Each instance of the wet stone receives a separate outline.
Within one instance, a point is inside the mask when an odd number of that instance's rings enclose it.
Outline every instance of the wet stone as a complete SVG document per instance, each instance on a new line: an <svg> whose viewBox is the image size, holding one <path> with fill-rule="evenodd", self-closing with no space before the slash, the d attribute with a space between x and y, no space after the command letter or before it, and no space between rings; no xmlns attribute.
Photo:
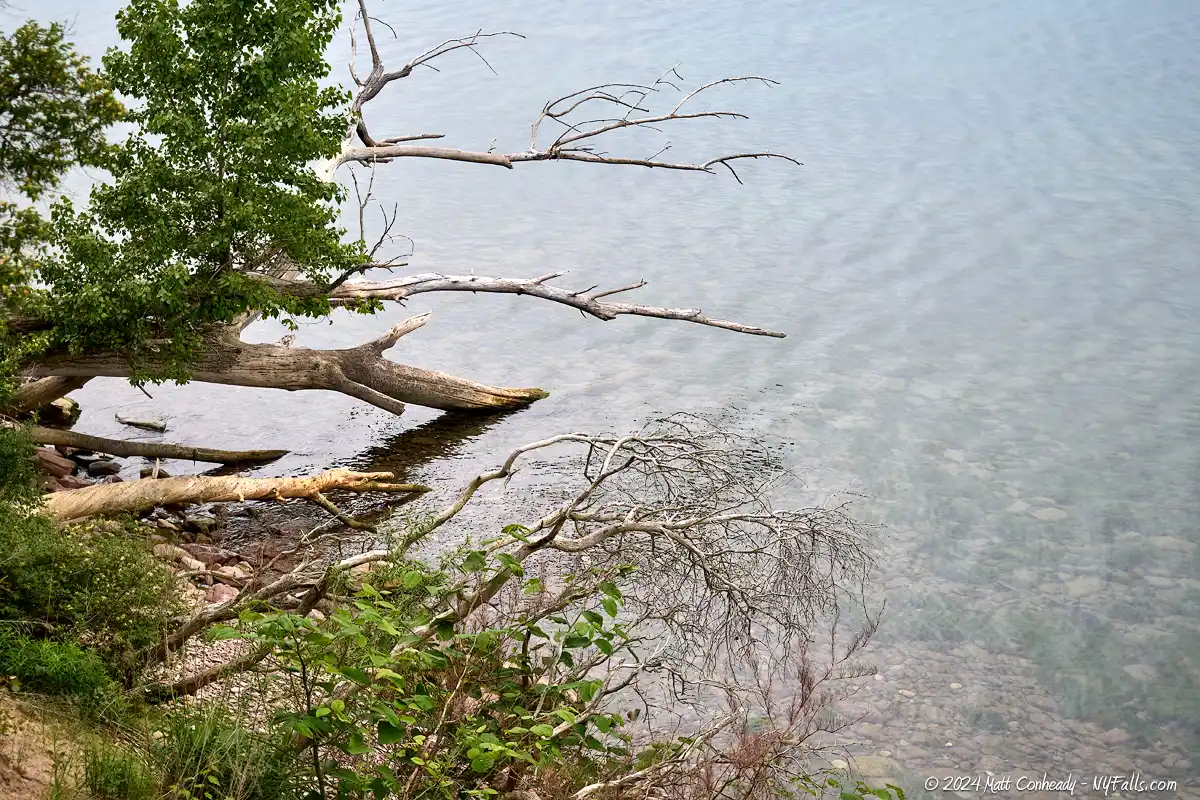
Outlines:
<svg viewBox="0 0 1200 800"><path fill-rule="evenodd" d="M91 462L87 466L87 471L90 476L95 477L100 477L114 475L118 474L121 470L121 465L115 461L109 460L100 460Z"/></svg>

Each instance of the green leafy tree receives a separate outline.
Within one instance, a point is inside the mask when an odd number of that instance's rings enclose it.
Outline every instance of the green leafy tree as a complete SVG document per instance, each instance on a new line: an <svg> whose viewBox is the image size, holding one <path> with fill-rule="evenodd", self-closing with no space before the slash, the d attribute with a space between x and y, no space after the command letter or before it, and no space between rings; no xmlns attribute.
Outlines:
<svg viewBox="0 0 1200 800"><path fill-rule="evenodd" d="M210 326L231 323L244 313L319 315L329 311L324 297L301 299L279 294L248 276L284 266L321 285L363 260L359 247L343 243L336 217L342 189L314 174L309 162L334 156L344 136L346 93L320 84L330 69L322 56L340 21L336 1L284 0L268 4L251 0L199 0L189 3L135 0L118 15L118 31L130 47L109 52L103 61L115 89L135 103L127 119L138 127L114 152L107 166L113 179L94 188L87 211L76 212L65 201L54 210L59 252L37 274L52 290L44 295L54 334L51 344L76 353L95 349L120 351L136 361L150 351L146 377L183 379Z"/></svg>
<svg viewBox="0 0 1200 800"><path fill-rule="evenodd" d="M27 291L27 283L50 232L40 211L34 206L56 188L67 171L77 165L102 166L111 152L104 135L107 127L120 118L122 108L100 75L90 69L85 58L78 55L67 41L62 25L43 26L29 21L8 36L0 38L0 192L0 301L11 302Z"/></svg>
<svg viewBox="0 0 1200 800"><path fill-rule="evenodd" d="M36 277L53 233L43 207L71 168L78 166L104 166L112 152L104 136L107 128L121 117L122 109L104 79L72 48L61 25L42 26L29 21L8 36L0 37L0 404L11 385L5 381L22 357L37 349L39 341L16 341L6 330L6 316L28 310L36 298L29 282Z"/></svg>
<svg viewBox="0 0 1200 800"><path fill-rule="evenodd" d="M469 290L527 295L570 306L602 320L628 314L689 321L759 335L783 334L707 317L694 309L666 309L613 301L612 292L573 291L551 284L550 277L513 279L427 274L399 281L352 280L371 270L402 265L389 253L396 214L386 215L383 235L369 247L362 213L356 238L341 228L337 213L347 191L334 180L339 169L364 171L406 158L430 158L513 168L516 164L571 161L711 173L746 159L786 158L769 152L736 153L693 164L650 158L610 156L596 147L596 138L617 130L644 132L675 120L737 118L735 112L692 110L698 95L713 88L767 79L746 77L712 81L660 114L643 107L674 88L675 72L647 85L615 84L569 95L546 105L536 119L529 149L510 153L427 146L439 133L374 138L363 112L391 83L459 50L476 50L499 33L449 39L390 71L384 66L365 1L359 2L355 24L365 38L371 66L353 71L354 92L328 85L326 50L341 20L333 0L134 0L117 17L123 44L104 57L105 77L129 106L130 135L102 154L108 177L95 187L86 206L60 201L53 210L53 250L10 280L26 299L20 309L7 309L8 371L33 376L123 376L138 381L197 379L227 384L338 390L396 414L409 402L455 410L516 408L546 396L542 390L493 387L392 363L381 353L425 320L413 320L352 351L289 350L238 342L243 325L258 317L321 317L334 306L372 313L419 293ZM361 213L372 201L371 182L350 174ZM98 131L115 116L96 113L93 126ZM537 137L552 127L554 140L540 145Z"/></svg>

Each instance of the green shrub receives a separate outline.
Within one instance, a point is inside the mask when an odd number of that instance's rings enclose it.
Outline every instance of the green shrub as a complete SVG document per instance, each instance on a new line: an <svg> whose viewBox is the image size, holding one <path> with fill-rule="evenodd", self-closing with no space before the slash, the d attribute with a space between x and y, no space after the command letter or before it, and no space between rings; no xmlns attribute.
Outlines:
<svg viewBox="0 0 1200 800"><path fill-rule="evenodd" d="M111 714L113 704L123 705L120 689L99 656L72 643L32 638L10 626L0 625L0 674L16 678L20 688L52 695L65 695L75 698L81 712L89 718Z"/></svg>
<svg viewBox="0 0 1200 800"><path fill-rule="evenodd" d="M165 620L179 608L172 574L136 542L94 524L61 531L48 519L12 504L0 502L0 621L30 623L40 634L59 641L74 641L96 652L116 675L126 680L136 672L139 652L158 642Z"/></svg>

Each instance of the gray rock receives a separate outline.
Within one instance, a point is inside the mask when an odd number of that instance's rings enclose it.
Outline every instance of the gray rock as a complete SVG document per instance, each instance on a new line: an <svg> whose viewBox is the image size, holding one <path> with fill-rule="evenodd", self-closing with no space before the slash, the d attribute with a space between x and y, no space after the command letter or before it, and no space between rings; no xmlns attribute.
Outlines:
<svg viewBox="0 0 1200 800"><path fill-rule="evenodd" d="M1157 677L1157 670L1152 666L1144 664L1131 664L1126 666L1122 669L1135 680L1144 682L1152 680Z"/></svg>
<svg viewBox="0 0 1200 800"><path fill-rule="evenodd" d="M121 465L115 461L111 460L100 460L89 463L87 467L88 474L93 477L100 477L118 474L121 470Z"/></svg>
<svg viewBox="0 0 1200 800"><path fill-rule="evenodd" d="M893 759L878 755L855 756L852 760L855 771L865 777L884 778L895 777L901 774L900 764Z"/></svg>
<svg viewBox="0 0 1200 800"><path fill-rule="evenodd" d="M1070 515L1065 511L1056 507L1049 507L1035 511L1032 515L1039 520L1049 522L1058 522L1068 519Z"/></svg>
<svg viewBox="0 0 1200 800"><path fill-rule="evenodd" d="M1146 544L1161 549L1178 552L1192 552L1197 548L1197 544L1192 542L1173 537L1165 536L1154 536L1145 538Z"/></svg>
<svg viewBox="0 0 1200 800"><path fill-rule="evenodd" d="M198 514L192 514L185 517L183 521L183 529L198 533L208 533L217 527L218 521L215 517Z"/></svg>
<svg viewBox="0 0 1200 800"><path fill-rule="evenodd" d="M1104 581L1098 577L1094 576L1083 576L1067 582L1063 585L1067 594L1072 597L1081 597L1099 592L1104 587Z"/></svg>
<svg viewBox="0 0 1200 800"><path fill-rule="evenodd" d="M1096 737L1099 741L1106 745L1115 745L1123 743L1127 741L1131 738L1130 734L1121 728L1113 728L1108 731L1101 734Z"/></svg>

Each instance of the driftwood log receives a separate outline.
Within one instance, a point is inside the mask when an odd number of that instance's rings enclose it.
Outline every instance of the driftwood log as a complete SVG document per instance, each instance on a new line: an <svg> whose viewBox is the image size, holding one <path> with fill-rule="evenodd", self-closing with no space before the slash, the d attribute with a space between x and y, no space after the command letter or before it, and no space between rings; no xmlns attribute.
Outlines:
<svg viewBox="0 0 1200 800"><path fill-rule="evenodd" d="M112 439L73 431L33 426L28 429L31 438L38 443L79 448L121 457L165 458L226 464L250 463L272 461L285 455L290 451L277 449L247 450L225 450L176 444Z"/></svg>
<svg viewBox="0 0 1200 800"><path fill-rule="evenodd" d="M189 476L98 485L44 495L43 512L58 521L65 522L101 514L145 511L161 505L216 502L243 502L249 500L282 500L294 498L320 502L328 491L403 493L417 494L429 491L428 487L416 484L392 482L394 475L387 472L361 473L338 469L307 477L262 478Z"/></svg>

